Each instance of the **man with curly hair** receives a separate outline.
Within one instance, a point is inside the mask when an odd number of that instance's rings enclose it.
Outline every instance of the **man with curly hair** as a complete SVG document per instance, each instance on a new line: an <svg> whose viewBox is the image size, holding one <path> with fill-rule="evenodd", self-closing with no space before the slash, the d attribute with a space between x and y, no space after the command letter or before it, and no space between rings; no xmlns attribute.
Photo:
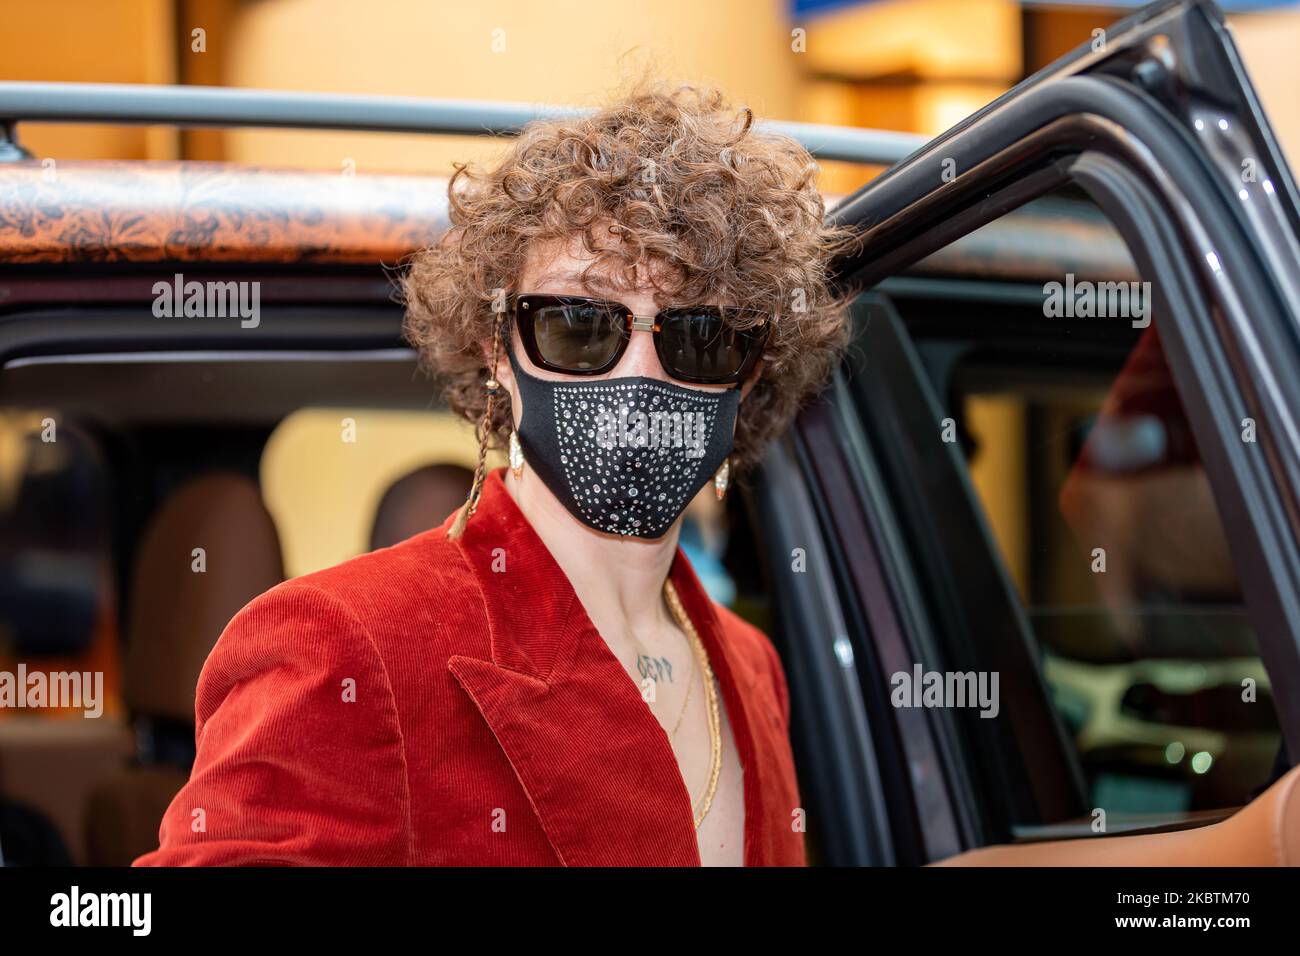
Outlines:
<svg viewBox="0 0 1300 956"><path fill-rule="evenodd" d="M494 169L457 168L449 186L451 227L439 243L415 256L404 276L408 336L443 386L449 407L478 424L479 461L469 499L437 528L321 572L286 582L253 601L229 624L204 668L198 688L198 751L193 774L164 816L159 848L136 864L804 865L804 822L789 739L790 700L780 661L765 634L708 597L678 544L682 513L706 484L720 498L825 381L846 346L846 302L827 285L828 259L854 237L826 226L812 158L796 141L759 130L717 90L639 89L597 113L531 122ZM488 471L484 454L493 445L509 449L509 467Z"/></svg>

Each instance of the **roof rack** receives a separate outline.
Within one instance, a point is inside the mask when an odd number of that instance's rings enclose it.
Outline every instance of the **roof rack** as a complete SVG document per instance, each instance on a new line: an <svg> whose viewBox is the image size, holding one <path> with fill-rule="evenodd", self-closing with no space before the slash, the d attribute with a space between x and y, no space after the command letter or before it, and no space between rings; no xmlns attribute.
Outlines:
<svg viewBox="0 0 1300 956"><path fill-rule="evenodd" d="M191 127L259 127L466 135L516 135L528 121L548 116L585 114L592 110L519 103L171 85L17 82L0 82L0 163L32 159L16 138L18 122L94 123ZM819 159L889 166L923 146L926 137L909 133L782 121L761 121L757 125L764 130L792 136Z"/></svg>

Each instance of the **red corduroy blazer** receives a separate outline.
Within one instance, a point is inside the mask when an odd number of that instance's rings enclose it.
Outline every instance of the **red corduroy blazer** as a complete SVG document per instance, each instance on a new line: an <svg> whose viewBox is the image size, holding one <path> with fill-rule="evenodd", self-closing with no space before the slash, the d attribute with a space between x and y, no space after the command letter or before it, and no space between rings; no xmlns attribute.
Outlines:
<svg viewBox="0 0 1300 956"><path fill-rule="evenodd" d="M252 601L227 625L201 671L196 698L197 757L189 781L173 799L160 826L160 848L137 859L134 865L700 865L691 802L667 735L642 699L638 688L593 626L570 583L504 487L501 469L487 475L477 511L459 542L445 538L450 523L332 568L285 582ZM766 635L709 598L679 548L669 573L710 657L744 768L744 865L805 865L804 834L794 826L800 803L788 733L789 703L782 667Z"/></svg>

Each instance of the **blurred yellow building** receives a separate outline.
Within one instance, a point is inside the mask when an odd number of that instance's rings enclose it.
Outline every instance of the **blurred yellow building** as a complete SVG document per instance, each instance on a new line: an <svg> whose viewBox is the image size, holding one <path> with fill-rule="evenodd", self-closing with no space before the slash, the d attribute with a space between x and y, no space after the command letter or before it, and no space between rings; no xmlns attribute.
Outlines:
<svg viewBox="0 0 1300 956"><path fill-rule="evenodd" d="M799 120L937 133L1125 14L1129 5L1022 3L1015 0L710 0L486 0L475 4L438 0L119 0L5 0L5 28L0 34L0 79L189 84L595 105L647 70L674 80L716 83L769 118ZM186 131L51 126L24 128L23 141L37 156L220 159L263 164L443 171L455 160L489 156L500 144L469 138L265 131ZM1233 15L1231 23L1287 152L1300 152L1300 114L1292 92L1300 79L1300 9L1277 3L1265 11ZM826 191L849 192L873 172L827 164Z"/></svg>

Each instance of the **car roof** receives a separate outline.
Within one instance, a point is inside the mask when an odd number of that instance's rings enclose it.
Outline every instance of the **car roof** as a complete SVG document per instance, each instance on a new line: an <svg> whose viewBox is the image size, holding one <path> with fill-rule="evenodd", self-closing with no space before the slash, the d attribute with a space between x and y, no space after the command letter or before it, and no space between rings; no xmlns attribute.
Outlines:
<svg viewBox="0 0 1300 956"><path fill-rule="evenodd" d="M447 226L447 177L418 175L363 173L347 176L334 172L256 167L224 163L177 161L60 161L53 170L34 160L0 166L0 206L8 213L0 219L0 261L13 264L135 262L389 264L436 239Z"/></svg>
<svg viewBox="0 0 1300 956"><path fill-rule="evenodd" d="M409 254L437 240L447 227L447 178L441 175L276 168L194 161L44 161L25 155L17 140L9 140L0 171L0 264L18 265L162 263L283 267L322 265L370 267L399 264ZM584 109L514 103L182 86L0 82L0 123L10 132L21 122L163 123L186 127L267 127L429 133L511 135L537 117L586 113ZM1129 276L1131 269L1126 249L1080 202L1028 206L930 259L923 268L928 274L1026 280L1060 273L1060 263L1074 261L1080 248L1092 248L1096 275ZM802 123L765 121L759 126L796 139L820 158L889 165L915 152L926 140L917 134ZM828 208L845 197L826 195Z"/></svg>

